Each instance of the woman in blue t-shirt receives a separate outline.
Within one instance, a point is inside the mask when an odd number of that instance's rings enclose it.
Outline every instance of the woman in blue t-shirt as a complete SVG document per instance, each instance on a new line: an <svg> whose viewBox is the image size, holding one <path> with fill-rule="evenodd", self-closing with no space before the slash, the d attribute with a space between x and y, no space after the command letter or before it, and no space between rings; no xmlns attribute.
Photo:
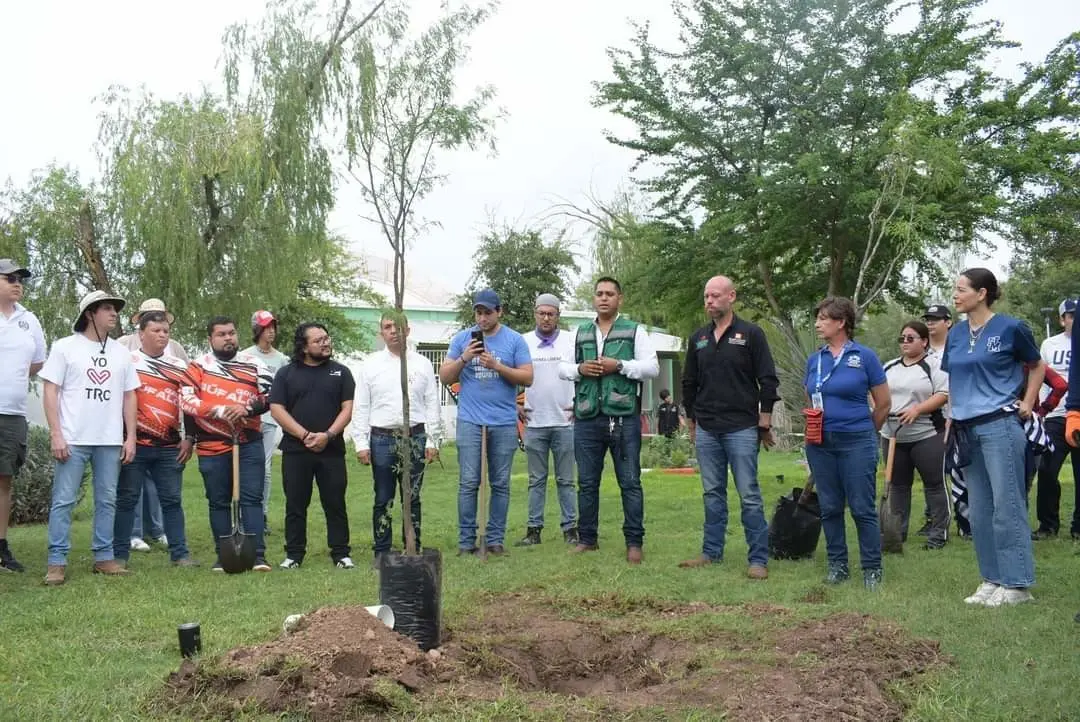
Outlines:
<svg viewBox="0 0 1080 722"><path fill-rule="evenodd" d="M951 412L948 453L965 472L973 542L983 583L964 602L994 607L1032 600L1029 588L1035 581L1032 547L1025 500L1025 457L1027 442L1022 424L1032 413L1046 369L1030 328L1023 321L991 311L991 306L1000 295L995 275L985 268L975 268L964 271L957 280L953 298L957 311L967 314L967 319L950 330L941 364L949 375ZM1030 368L1025 382L1025 363Z"/></svg>
<svg viewBox="0 0 1080 722"><path fill-rule="evenodd" d="M853 341L857 309L848 298L828 297L815 308L817 333L826 343L808 359L804 385L812 407L823 412L823 431L821 444L806 443L806 455L818 495L828 561L826 583L839 584L850 577L844 518L845 502L857 527L864 584L867 589L875 590L882 583L881 536L875 502L878 453L877 433L887 417L891 404L890 393L881 362L872 350ZM873 399L873 413L867 398Z"/></svg>

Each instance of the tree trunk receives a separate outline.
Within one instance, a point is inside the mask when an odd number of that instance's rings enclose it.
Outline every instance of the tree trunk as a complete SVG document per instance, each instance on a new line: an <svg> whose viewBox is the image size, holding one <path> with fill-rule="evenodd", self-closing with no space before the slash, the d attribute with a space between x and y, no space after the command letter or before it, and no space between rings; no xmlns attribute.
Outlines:
<svg viewBox="0 0 1080 722"><path fill-rule="evenodd" d="M78 248L91 277L92 284L95 290L101 290L110 294L114 293L98 248L92 210L88 200L84 200L80 206L78 217L78 236L76 240Z"/></svg>

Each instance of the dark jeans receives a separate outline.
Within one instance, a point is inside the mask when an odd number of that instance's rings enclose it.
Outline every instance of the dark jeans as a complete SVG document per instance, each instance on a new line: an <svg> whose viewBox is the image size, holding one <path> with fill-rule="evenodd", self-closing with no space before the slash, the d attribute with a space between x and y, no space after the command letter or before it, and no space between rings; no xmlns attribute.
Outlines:
<svg viewBox="0 0 1080 722"><path fill-rule="evenodd" d="M264 527L262 504L264 465L263 444L260 440L239 444L239 499L242 531L256 536L256 554L261 559L265 556ZM232 491L232 452L211 456L200 456L198 460L200 472L203 476L205 491L209 507L209 517L216 553L220 547L220 538L229 535L232 529L231 513Z"/></svg>
<svg viewBox="0 0 1080 722"><path fill-rule="evenodd" d="M1036 510L1040 529L1057 533L1060 525L1060 506L1061 490L1059 475L1066 457L1070 457L1074 482L1074 509L1071 527L1072 534L1080 534L1080 450L1069 446L1065 438L1065 417L1057 417L1044 420L1045 428L1054 445L1054 452L1042 454L1038 471L1038 481L1036 501Z"/></svg>
<svg viewBox="0 0 1080 722"><path fill-rule="evenodd" d="M390 550L393 536L393 523L390 511L396 495L403 500L402 475L401 461L398 457L398 442L400 437L373 433L370 437L371 462L374 488L373 527L374 553L379 554ZM410 488L411 518L417 549L421 549L421 491L425 468L426 433L410 435ZM402 535L404 545L404 525Z"/></svg>
<svg viewBox="0 0 1080 722"><path fill-rule="evenodd" d="M114 558L122 560L128 560L136 507L140 504L145 483L149 478L155 484L163 518L164 532L168 538L168 546L171 560L175 561L189 556L185 534L185 520L181 496L184 465L177 462L178 447L152 446L137 445L135 459L130 463L121 467L117 490L113 540Z"/></svg>
<svg viewBox="0 0 1080 722"><path fill-rule="evenodd" d="M592 419L574 421L574 443L579 483L578 497L579 515L579 539L581 544L595 545L598 541L599 489L606 454L610 452L616 477L620 490L624 517L623 530L626 545L641 547L644 538L643 495L640 479L641 424L639 416L611 417L601 415Z"/></svg>
<svg viewBox="0 0 1080 722"><path fill-rule="evenodd" d="M282 477L286 504L285 517L285 550L287 557L299 562L305 558L307 542L307 514L313 490L313 480L318 485L320 500L326 520L327 542L332 559L335 563L351 554L346 501L347 475L345 459L342 453L318 453L307 451L287 451L282 454Z"/></svg>
<svg viewBox="0 0 1080 722"><path fill-rule="evenodd" d="M875 503L878 448L876 431L859 432L825 432L821 445L806 444L806 454L818 497L828 560L831 565L849 563L843 510L846 503L855 522L858 534L862 570L878 569L882 567L880 525Z"/></svg>
<svg viewBox="0 0 1080 722"><path fill-rule="evenodd" d="M915 474L917 470L923 482L926 505L930 512L930 527L927 541L932 544L942 544L946 542L950 517L948 499L943 476L945 447L943 431L929 438L909 443L897 443L895 451L891 491L889 499L890 511L901 516L903 540L908 536L912 494ZM883 447L887 449L888 440L883 438Z"/></svg>

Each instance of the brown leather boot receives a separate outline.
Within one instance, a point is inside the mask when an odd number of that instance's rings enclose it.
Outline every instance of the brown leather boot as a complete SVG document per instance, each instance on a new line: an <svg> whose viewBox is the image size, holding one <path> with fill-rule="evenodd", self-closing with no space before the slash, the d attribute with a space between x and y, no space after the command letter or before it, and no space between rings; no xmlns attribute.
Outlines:
<svg viewBox="0 0 1080 722"><path fill-rule="evenodd" d="M748 569L747 576L752 579L760 580L764 580L768 578L768 572L767 567L760 565L750 565Z"/></svg>
<svg viewBox="0 0 1080 722"><path fill-rule="evenodd" d="M569 550L569 554L577 554L585 552L594 551L598 550L598 544L585 544L579 542Z"/></svg>
<svg viewBox="0 0 1080 722"><path fill-rule="evenodd" d="M58 586L64 584L65 580L66 566L62 565L49 565L47 568L47 573L44 581L45 585L52 586Z"/></svg>
<svg viewBox="0 0 1080 722"><path fill-rule="evenodd" d="M114 559L105 561L95 562L93 566L93 573L111 576L121 576L130 575L131 571L127 569L124 565Z"/></svg>
<svg viewBox="0 0 1080 722"><path fill-rule="evenodd" d="M683 568L697 568L709 566L715 563L719 563L719 560L714 560L704 555L701 555L696 558L683 561L678 564L678 567Z"/></svg>

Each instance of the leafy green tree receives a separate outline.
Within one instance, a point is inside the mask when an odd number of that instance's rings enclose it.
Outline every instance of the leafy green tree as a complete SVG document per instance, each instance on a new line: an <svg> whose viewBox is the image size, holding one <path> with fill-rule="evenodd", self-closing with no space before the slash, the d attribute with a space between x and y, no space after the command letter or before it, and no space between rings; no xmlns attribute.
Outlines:
<svg viewBox="0 0 1080 722"><path fill-rule="evenodd" d="M503 306L503 324L520 331L530 330L536 325L533 313L535 298L542 293L552 293L564 301L571 297L570 280L579 270L574 254L565 239L560 236L549 242L537 230L518 230L505 227L501 229L491 228L482 238L474 257L474 271L464 293L458 297L459 319L464 327L474 324L472 299L475 293L482 288L490 287L498 294Z"/></svg>
<svg viewBox="0 0 1080 722"><path fill-rule="evenodd" d="M1056 260L1034 260L1021 258L1013 262L1008 280L1003 284L1001 300L995 305L995 309L1023 319L1028 322L1038 338L1046 337L1046 327L1048 319L1051 335L1061 331L1057 309L1063 299L1080 297L1080 259L1068 261Z"/></svg>
<svg viewBox="0 0 1080 722"><path fill-rule="evenodd" d="M905 6L895 0L859 0L839 4L818 0L679 0L675 5L681 44L672 50L656 46L646 25L638 28L629 49L610 50L614 79L597 85L596 103L633 124L636 132L608 139L639 154L642 189L655 198L658 218L690 231L670 238L664 254L652 248L640 267L650 268L654 303L676 298L677 278L722 272L737 279L743 301L776 323L796 359L806 354L801 336L813 304L827 294L851 296L863 313L888 296L905 306L915 304L908 278L945 284L938 259L972 246L984 233L1016 222L1016 189L1032 178L1023 161L1050 158L1075 111L1076 102L1057 75L1040 82L1040 68L1031 68L1024 82L1014 83L996 76L984 66L989 54L1006 45L997 23L973 20L981 0L925 0L912 27L902 31L894 20Z"/></svg>

